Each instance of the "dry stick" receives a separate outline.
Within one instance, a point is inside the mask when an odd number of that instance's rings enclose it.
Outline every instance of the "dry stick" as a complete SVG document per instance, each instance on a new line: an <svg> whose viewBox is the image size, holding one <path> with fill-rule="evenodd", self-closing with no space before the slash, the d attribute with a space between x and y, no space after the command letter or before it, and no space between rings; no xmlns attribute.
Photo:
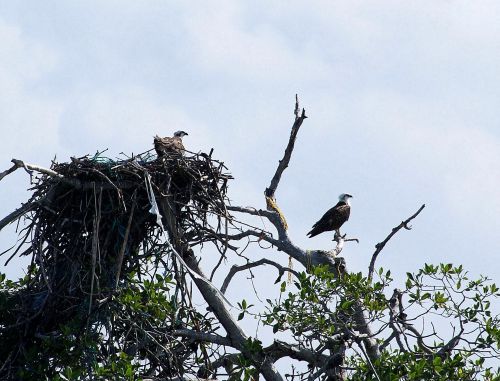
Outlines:
<svg viewBox="0 0 500 381"><path fill-rule="evenodd" d="M281 276L286 271L293 274L298 277L299 275L297 272L289 268L282 266L275 262L264 258L254 262L250 262L244 265L239 266L233 265L230 270L224 281L222 286L220 290L224 295L234 275L238 272L262 265L268 264L273 266L277 268Z"/></svg>
<svg viewBox="0 0 500 381"><path fill-rule="evenodd" d="M16 249L14 251L6 261L4 265L5 266L7 266L9 263L16 255L21 249L28 239L30 235L30 229L25 235L20 244L18 244ZM3 252L0 255L2 255L6 253L11 249L8 250ZM21 254L22 255L24 252Z"/></svg>
<svg viewBox="0 0 500 381"><path fill-rule="evenodd" d="M17 168L23 168L27 171L36 171L47 175L51 177L55 177L63 179L65 177L64 176L55 171L37 165L26 163L24 161L17 159L14 158L11 160ZM75 183L80 183L78 180L74 179L70 180L66 178L67 181L72 182L72 180L75 180Z"/></svg>
<svg viewBox="0 0 500 381"><path fill-rule="evenodd" d="M6 170L1 173L0 174L0 180L1 180L6 176L18 169L19 167L15 162L14 165L10 168Z"/></svg>
<svg viewBox="0 0 500 381"><path fill-rule="evenodd" d="M89 304L89 310L88 314L90 315L92 308L92 303L94 286L95 272L97 253L99 249L99 242L98 238L99 226L101 215L102 189L100 189L99 196L99 201L97 201L95 183L93 183L94 189L94 207L95 209L93 225L92 254L92 265L91 282L91 286Z"/></svg>
<svg viewBox="0 0 500 381"><path fill-rule="evenodd" d="M119 279L123 260L124 254L126 247L131 227L132 220L136 204L135 201L132 205L132 207L128 221L128 222L122 246L118 257L117 268L115 283L115 289L118 285Z"/></svg>
<svg viewBox="0 0 500 381"><path fill-rule="evenodd" d="M24 204L20 207L2 219L0 221L0 230L1 230L6 226L12 222L13 222L32 210L37 206L40 201L39 199L39 201L31 202Z"/></svg>
<svg viewBox="0 0 500 381"><path fill-rule="evenodd" d="M96 173L104 179L111 187L117 191L118 198L122 205L126 212L126 208L122 193L121 191L116 184L112 182L111 179L99 170L94 168L85 168L86 171L90 171ZM72 158L72 162L77 163L82 163L82 160L74 158Z"/></svg>
<svg viewBox="0 0 500 381"><path fill-rule="evenodd" d="M45 168L37 165L26 163L24 161L17 159L12 159L14 166L5 171L0 174L0 180L4 177L18 168L24 168L30 175L32 170L49 176L58 179L63 182L77 189L92 189L92 184L83 182L78 179L74 178L68 178L57 172L51 169ZM111 188L116 189L118 186L122 188L129 188L134 184L129 184L126 182L120 182L118 181L110 184L107 180L101 184L95 183L104 189L108 189Z"/></svg>
<svg viewBox="0 0 500 381"><path fill-rule="evenodd" d="M52 288L49 282L49 281L41 255L43 251L43 241L40 241L39 248L36 252L36 259L39 265L42 272L42 274L50 294L51 292L52 294Z"/></svg>
<svg viewBox="0 0 500 381"><path fill-rule="evenodd" d="M226 253L228 248L230 247L228 238L223 241L224 245L224 250L220 253L221 255L219 260L215 267L213 269L210 276L209 280L212 281L215 274L215 273L221 264L224 259L226 259ZM228 234L228 218L229 214L221 195L221 200L225 210L225 235L227 238Z"/></svg>
<svg viewBox="0 0 500 381"><path fill-rule="evenodd" d="M420 213L425 207L424 203L417 211L417 212L404 221L401 222L398 226L394 227L389 235L381 242L375 245L376 250L373 255L369 266L368 277L369 282L372 281L375 263L378 255L382 250L388 242L397 232L403 228L411 231L412 227L408 225L410 221L417 217Z"/></svg>
<svg viewBox="0 0 500 381"><path fill-rule="evenodd" d="M299 104L298 97L296 94L295 111L294 109L295 117L295 121L292 127L290 138L284 154L283 159L279 161L279 164L275 173L271 181L270 185L265 191L265 196L274 199L274 195L279 183L281 176L283 172L288 166L294 146L295 141L299 130L303 122L307 117L305 114L305 109L302 109L301 115L299 117Z"/></svg>

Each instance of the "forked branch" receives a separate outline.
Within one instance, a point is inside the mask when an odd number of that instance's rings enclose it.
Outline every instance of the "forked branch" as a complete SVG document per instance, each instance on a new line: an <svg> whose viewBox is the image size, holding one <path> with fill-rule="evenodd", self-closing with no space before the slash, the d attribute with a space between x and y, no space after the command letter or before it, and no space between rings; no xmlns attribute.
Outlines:
<svg viewBox="0 0 500 381"><path fill-rule="evenodd" d="M373 253L369 267L368 276L368 280L371 282L373 275L375 263L377 258L379 254L392 237L400 230L403 228L407 230L411 230L413 228L408 224L415 218L416 218L425 207L424 203L414 214L407 219L401 222L398 226L394 227L388 236L381 242L375 245L375 252Z"/></svg>

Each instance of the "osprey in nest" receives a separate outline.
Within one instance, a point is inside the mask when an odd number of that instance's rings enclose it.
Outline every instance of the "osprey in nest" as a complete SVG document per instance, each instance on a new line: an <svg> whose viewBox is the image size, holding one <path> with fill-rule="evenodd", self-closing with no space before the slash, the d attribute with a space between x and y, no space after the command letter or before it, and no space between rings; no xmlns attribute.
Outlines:
<svg viewBox="0 0 500 381"><path fill-rule="evenodd" d="M339 197L339 202L335 206L330 209L323 215L319 221L314 224L312 230L306 234L311 238L319 234L327 231L331 231L335 230L339 234L339 230L342 225L349 219L350 211L350 201L349 199L353 197L348 194L341 194Z"/></svg>
<svg viewBox="0 0 500 381"><path fill-rule="evenodd" d="M185 148L182 142L182 137L188 135L185 131L178 131L174 133L173 137L166 137L162 138L156 135L154 138L154 147L158 157L162 157L169 153L180 153L182 154Z"/></svg>

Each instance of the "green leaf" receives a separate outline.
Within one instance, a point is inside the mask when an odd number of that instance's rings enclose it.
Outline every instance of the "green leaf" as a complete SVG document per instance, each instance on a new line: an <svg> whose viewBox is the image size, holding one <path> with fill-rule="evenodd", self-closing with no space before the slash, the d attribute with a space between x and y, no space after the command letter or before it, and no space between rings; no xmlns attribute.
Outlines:
<svg viewBox="0 0 500 381"><path fill-rule="evenodd" d="M280 290L282 291L280 292L285 292L286 288L286 281L283 281L281 284Z"/></svg>
<svg viewBox="0 0 500 381"><path fill-rule="evenodd" d="M430 299L431 295L429 292L424 292L426 293L422 294L420 300Z"/></svg>
<svg viewBox="0 0 500 381"><path fill-rule="evenodd" d="M354 301L344 301L341 305L341 309L344 310L349 309L354 303Z"/></svg>

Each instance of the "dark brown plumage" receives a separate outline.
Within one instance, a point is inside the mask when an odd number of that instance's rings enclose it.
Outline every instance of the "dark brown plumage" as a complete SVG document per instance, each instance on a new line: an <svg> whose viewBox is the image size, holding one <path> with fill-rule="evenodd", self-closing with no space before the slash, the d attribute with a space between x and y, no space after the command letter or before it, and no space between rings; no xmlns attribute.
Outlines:
<svg viewBox="0 0 500 381"><path fill-rule="evenodd" d="M339 198L340 200L335 206L330 209L322 216L320 220L315 223L311 231L306 234L311 238L326 231L338 231L343 224L349 219L350 213L350 209L349 200L352 196L348 194L342 194Z"/></svg>
<svg viewBox="0 0 500 381"><path fill-rule="evenodd" d="M168 153L180 153L182 154L185 149L182 141L182 137L188 134L183 131L177 131L173 137L164 137L162 138L158 136L154 136L154 147L158 157L164 156Z"/></svg>

